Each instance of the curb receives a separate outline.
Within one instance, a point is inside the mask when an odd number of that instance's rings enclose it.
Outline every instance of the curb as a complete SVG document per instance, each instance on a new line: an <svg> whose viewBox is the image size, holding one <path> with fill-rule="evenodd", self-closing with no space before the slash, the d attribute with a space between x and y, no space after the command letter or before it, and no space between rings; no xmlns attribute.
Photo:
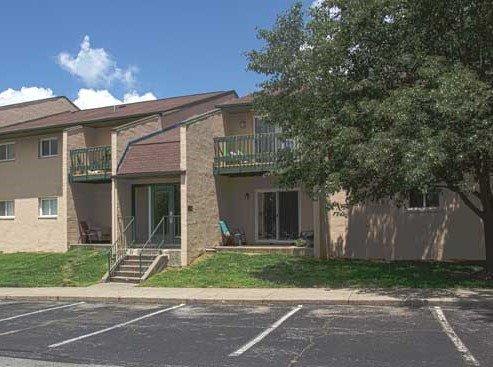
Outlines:
<svg viewBox="0 0 493 367"><path fill-rule="evenodd" d="M110 303L133 304L179 304L183 303L192 304L212 304L255 305L305 304L308 305L318 305L387 306L417 308L429 306L448 306L471 307L493 307L493 300L475 300L456 298L434 299L421 299L417 298L405 299L300 299L223 299L201 298L157 298L133 297L63 296L0 296L0 300L7 301L35 301L78 302L82 301L90 303Z"/></svg>

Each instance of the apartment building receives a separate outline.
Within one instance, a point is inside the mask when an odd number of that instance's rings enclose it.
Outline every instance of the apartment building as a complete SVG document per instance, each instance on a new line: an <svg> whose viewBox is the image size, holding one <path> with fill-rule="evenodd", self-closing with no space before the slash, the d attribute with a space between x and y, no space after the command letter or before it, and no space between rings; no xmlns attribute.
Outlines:
<svg viewBox="0 0 493 367"><path fill-rule="evenodd" d="M431 196L412 197L406 207L398 207L389 202L373 203L350 208L344 216L324 210L324 199L315 200L301 187L280 190L276 184L276 177L272 174L278 152L291 147L292 142L283 140L277 130L255 115L250 96L239 98L234 91L219 91L80 111L64 97L9 106L0 108L0 251L65 251L70 245L85 242L106 242L112 244L109 278L139 280L147 272L162 266L163 261L170 265L187 265L208 248L222 245L224 238L218 223L222 220L244 246L291 246L301 237L313 242L313 254L319 257L337 256L355 258L412 259L482 259L484 255L481 223L452 193L444 192ZM344 194L340 193L331 199L344 201Z"/></svg>

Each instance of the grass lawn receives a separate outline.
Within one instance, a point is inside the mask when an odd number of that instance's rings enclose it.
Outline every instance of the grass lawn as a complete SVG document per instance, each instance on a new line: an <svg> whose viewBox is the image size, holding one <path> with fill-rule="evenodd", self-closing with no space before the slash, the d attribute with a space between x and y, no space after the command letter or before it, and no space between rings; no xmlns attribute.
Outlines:
<svg viewBox="0 0 493 367"><path fill-rule="evenodd" d="M87 250L72 250L65 253L24 253L0 254L0 287L38 287L61 286L85 286L96 283L99 281L106 271L106 257L104 252L100 252Z"/></svg>
<svg viewBox="0 0 493 367"><path fill-rule="evenodd" d="M178 269L171 268L153 276L145 282L143 286L160 287L229 287L233 288L266 287L327 287L334 288L357 287L385 288L394 287L427 288L453 288L457 287L472 288L493 288L493 280L487 280L483 262L470 263L413 262L409 261L389 262L354 260L321 260L276 254L217 253L212 255L205 255L194 264L186 268Z"/></svg>

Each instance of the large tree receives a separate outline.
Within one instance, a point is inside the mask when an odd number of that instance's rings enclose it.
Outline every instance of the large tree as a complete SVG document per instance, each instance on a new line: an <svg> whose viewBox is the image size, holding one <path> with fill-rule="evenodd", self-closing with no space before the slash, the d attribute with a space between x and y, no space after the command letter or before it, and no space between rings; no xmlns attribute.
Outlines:
<svg viewBox="0 0 493 367"><path fill-rule="evenodd" d="M272 29L259 31L257 36L264 41L264 47L248 53L249 69L265 75L261 90L255 97L255 107L272 123L281 127L284 134L296 142L293 149L281 158L280 178L284 184L302 184L315 193L325 196L345 189L350 205L389 197L400 203L410 190L428 191L444 188L454 191L483 222L488 272L493 272L493 8L491 0L317 0L306 15L300 3L280 16Z"/></svg>

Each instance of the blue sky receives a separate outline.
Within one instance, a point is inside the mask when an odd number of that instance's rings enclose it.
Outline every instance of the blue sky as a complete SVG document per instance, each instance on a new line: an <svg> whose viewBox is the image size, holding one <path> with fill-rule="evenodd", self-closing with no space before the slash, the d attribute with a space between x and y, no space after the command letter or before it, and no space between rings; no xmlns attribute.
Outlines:
<svg viewBox="0 0 493 367"><path fill-rule="evenodd" d="M295 0L269 0L153 1L98 1L88 0L76 2L60 1L10 1L2 2L0 17L0 104L18 102L18 99L30 99L56 95L65 95L87 107L111 102L111 98L120 101L132 101L216 90L234 89L241 95L251 92L260 80L259 76L246 70L245 51L259 47L260 43L256 38L255 27L271 27L278 13L289 8ZM305 0L307 8L312 1Z"/></svg>

